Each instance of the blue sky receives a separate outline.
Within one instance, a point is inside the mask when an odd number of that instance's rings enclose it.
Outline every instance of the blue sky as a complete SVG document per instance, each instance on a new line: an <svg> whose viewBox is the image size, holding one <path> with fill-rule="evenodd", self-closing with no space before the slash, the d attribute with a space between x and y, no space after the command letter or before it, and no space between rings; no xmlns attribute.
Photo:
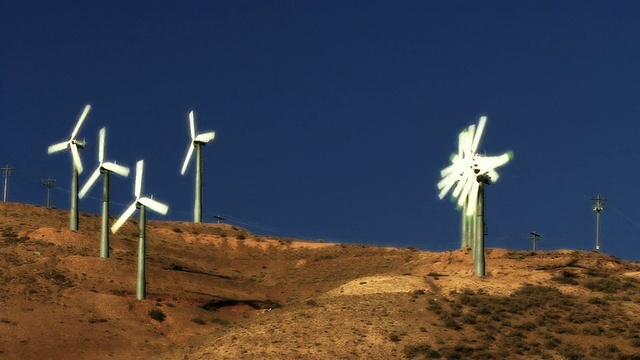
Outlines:
<svg viewBox="0 0 640 360"><path fill-rule="evenodd" d="M487 154L515 153L514 161L499 169L501 179L486 190L487 247L529 249L528 232L534 230L545 236L539 249L593 249L595 245L595 217L590 200L599 193L608 199L602 217L602 251L631 260L640 260L640 193L637 188L640 171L640 4L632 1L557 2L553 1L483 2L462 1L159 1L152 5L61 1L45 5L4 1L0 6L0 106L1 110L0 162L17 168L10 178L9 200L44 205L47 191L40 181L49 177L57 179L53 202L56 207L68 209L72 159L68 153L47 155L46 146L67 139L85 103L94 107L79 134L88 144L81 154L86 169L79 179L82 186L96 165L97 131L107 125L107 158L133 167L138 159L146 159L145 191L170 205L167 221L192 219L194 166L185 177L178 174L189 142L187 113L194 108L198 131L216 130L216 139L204 148L204 220L221 213L234 223L261 234L418 248L437 252L459 247L460 216L451 202L438 200L436 184L457 145L457 133L486 113L489 118L480 150ZM132 200L132 179L112 178L112 212L118 216ZM99 213L101 190L99 183L80 204L81 211Z"/></svg>

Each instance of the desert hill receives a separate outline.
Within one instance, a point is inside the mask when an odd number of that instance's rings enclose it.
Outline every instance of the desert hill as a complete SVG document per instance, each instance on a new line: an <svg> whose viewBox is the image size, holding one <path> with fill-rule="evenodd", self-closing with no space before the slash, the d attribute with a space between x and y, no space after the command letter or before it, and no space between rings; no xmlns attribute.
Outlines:
<svg viewBox="0 0 640 360"><path fill-rule="evenodd" d="M473 273L473 263L468 249L439 253L363 245L322 243L258 236L232 225L150 221L148 225L147 300L135 300L138 229L136 221L130 221L115 235L111 235L111 258L99 259L100 216L81 213L79 232L68 231L68 211L14 203L0 203L0 359L394 359L640 359L640 266L608 255L577 251L529 252L487 248L487 277L477 278Z"/></svg>

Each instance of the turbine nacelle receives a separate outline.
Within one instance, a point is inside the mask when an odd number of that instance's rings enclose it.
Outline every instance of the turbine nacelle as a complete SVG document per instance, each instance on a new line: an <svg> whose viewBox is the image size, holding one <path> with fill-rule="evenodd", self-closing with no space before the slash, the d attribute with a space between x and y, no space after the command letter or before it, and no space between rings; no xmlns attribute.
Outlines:
<svg viewBox="0 0 640 360"><path fill-rule="evenodd" d="M440 199L444 198L451 191L452 198L457 201L458 206L462 207L466 206L466 216L474 215L476 210L478 193L480 184L494 183L498 180L499 176L495 169L507 163L513 156L512 151L498 156L483 156L476 153L479 146L487 120L486 116L481 116L477 127L474 123L458 135L458 153L451 156L451 164L441 171L442 178L437 184Z"/></svg>
<svg viewBox="0 0 640 360"><path fill-rule="evenodd" d="M131 204L112 226L111 229L112 233L117 232L120 227L131 217L137 208L144 206L149 209L160 214L166 215L170 206L155 200L151 197L142 197L142 187L144 163L143 160L139 160L136 165L136 174L134 188L135 199Z"/></svg>
<svg viewBox="0 0 640 360"><path fill-rule="evenodd" d="M181 174L184 175L187 169L189 163L193 155L193 152L197 144L198 145L205 145L209 142L215 138L215 132L208 132L196 135L195 124L194 111L192 110L189 114L189 120L191 141L189 145L187 153L181 170Z"/></svg>
<svg viewBox="0 0 640 360"><path fill-rule="evenodd" d="M91 108L91 107L88 103L83 110L71 134L70 138L66 141L55 144L48 147L48 153L50 154L68 149L70 149L72 156L74 166L78 174L82 173L83 169L81 160L78 149L81 149L85 147L86 143L84 140L75 139L82 125L86 119Z"/></svg>
<svg viewBox="0 0 640 360"><path fill-rule="evenodd" d="M106 128L102 127L99 132L98 166L92 174L87 182L83 187L78 194L80 198L83 198L99 177L100 175L106 172L110 172L124 177L128 176L130 169L114 162L104 162L106 143Z"/></svg>

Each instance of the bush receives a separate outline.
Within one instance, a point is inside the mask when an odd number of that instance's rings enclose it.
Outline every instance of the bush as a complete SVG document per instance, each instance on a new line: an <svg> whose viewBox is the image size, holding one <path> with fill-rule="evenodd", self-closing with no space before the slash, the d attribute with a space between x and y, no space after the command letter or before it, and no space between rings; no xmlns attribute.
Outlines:
<svg viewBox="0 0 640 360"><path fill-rule="evenodd" d="M163 312L157 309L153 309L149 311L148 315L153 319L159 322L163 322L165 320L166 316Z"/></svg>
<svg viewBox="0 0 640 360"><path fill-rule="evenodd" d="M195 319L191 319L191 321L197 324L202 325L206 325L206 323L203 319L199 318L193 318Z"/></svg>
<svg viewBox="0 0 640 360"><path fill-rule="evenodd" d="M574 279L578 277L578 275L577 274L572 272L566 271L562 271L560 274L552 278L551 280L562 284L573 285L579 285L579 282Z"/></svg>
<svg viewBox="0 0 640 360"><path fill-rule="evenodd" d="M231 324L227 321L226 320L215 317L211 319L211 321L212 323L224 326L227 326Z"/></svg>
<svg viewBox="0 0 640 360"><path fill-rule="evenodd" d="M579 360L585 358L585 351L580 345L572 343L568 343L558 348L558 353L568 360Z"/></svg>
<svg viewBox="0 0 640 360"><path fill-rule="evenodd" d="M437 351L432 348L429 344L420 344L416 345L406 345L404 348L404 353L407 358L412 359L421 356L426 359L437 359L441 358L441 354Z"/></svg>
<svg viewBox="0 0 640 360"><path fill-rule="evenodd" d="M401 337L397 334L395 333L393 333L389 335L389 339L393 342L397 342L401 341Z"/></svg>
<svg viewBox="0 0 640 360"><path fill-rule="evenodd" d="M600 278L602 279L590 280L583 285L590 290L598 292L602 292L611 294L619 292L621 290L621 286L619 282L608 278Z"/></svg>
<svg viewBox="0 0 640 360"><path fill-rule="evenodd" d="M235 237L237 238L236 239L240 240L244 240L247 238L243 235L239 235Z"/></svg>

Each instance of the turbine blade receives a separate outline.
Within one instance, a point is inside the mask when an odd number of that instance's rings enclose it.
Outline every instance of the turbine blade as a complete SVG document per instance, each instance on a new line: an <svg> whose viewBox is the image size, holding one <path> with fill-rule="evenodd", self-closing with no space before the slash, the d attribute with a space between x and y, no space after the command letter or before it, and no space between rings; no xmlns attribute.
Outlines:
<svg viewBox="0 0 640 360"><path fill-rule="evenodd" d="M169 208L168 205L159 202L155 200L148 197L143 197L138 200L139 203L154 211L163 215L167 214Z"/></svg>
<svg viewBox="0 0 640 360"><path fill-rule="evenodd" d="M71 142L70 146L73 159L74 166L75 166L78 173L78 174L82 174L83 168L77 145Z"/></svg>
<svg viewBox="0 0 640 360"><path fill-rule="evenodd" d="M204 143L206 144L207 143L215 138L215 132L210 132L206 133L200 134L195 137L194 141Z"/></svg>
<svg viewBox="0 0 640 360"><path fill-rule="evenodd" d="M499 167L508 163L510 159L510 153L506 153L498 156L478 157L477 162L482 171L488 171Z"/></svg>
<svg viewBox="0 0 640 360"><path fill-rule="evenodd" d="M474 180L475 179L467 179L467 180L463 188L459 197L458 198L458 205L461 206L464 204L464 201L467 201L470 192L473 186Z"/></svg>
<svg viewBox="0 0 640 360"><path fill-rule="evenodd" d="M91 107L88 103L83 110L82 114L80 116L72 133L70 139L75 139L76 136L79 131L79 130L86 118L91 108Z"/></svg>
<svg viewBox="0 0 640 360"><path fill-rule="evenodd" d="M474 181L471 187L471 188L468 199L469 199L468 205L466 211L467 209L466 216L475 215L476 210L477 208L478 199L479 183L476 181Z"/></svg>
<svg viewBox="0 0 640 360"><path fill-rule="evenodd" d="M87 181L78 194L79 198L83 198L89 190L91 187L99 177L100 175L100 167L98 167L92 174L88 181Z"/></svg>
<svg viewBox="0 0 640 360"><path fill-rule="evenodd" d="M107 170L111 172L119 175L125 177L127 177L130 171L128 167L111 162L107 162L102 164L102 167Z"/></svg>
<svg viewBox="0 0 640 360"><path fill-rule="evenodd" d="M48 154L50 154L61 151L67 149L69 145L69 141L65 141L65 142L58 143L50 146L48 148Z"/></svg>
<svg viewBox="0 0 640 360"><path fill-rule="evenodd" d="M111 230L112 233L116 233L119 228L128 220L135 211L136 209L137 201L134 201L126 210L116 222L112 225Z"/></svg>
<svg viewBox="0 0 640 360"><path fill-rule="evenodd" d="M440 181L437 186L441 190L438 196L439 196L440 199L443 199L453 186L459 179L459 177L455 176L448 176Z"/></svg>
<svg viewBox="0 0 640 360"><path fill-rule="evenodd" d="M466 130L462 130L464 131L461 131L458 137L458 157L462 158L464 155L464 141L466 134Z"/></svg>
<svg viewBox="0 0 640 360"><path fill-rule="evenodd" d="M134 193L137 199L138 198L139 198L141 194L142 188L143 172L144 164L143 160L139 160L136 165L136 173L135 182Z"/></svg>
<svg viewBox="0 0 640 360"><path fill-rule="evenodd" d="M464 176L458 181L458 182L455 187L453 193L452 191L452 196L455 198L459 198L468 180L469 180L468 177Z"/></svg>
<svg viewBox="0 0 640 360"><path fill-rule="evenodd" d="M191 139L194 140L196 135L195 134L195 125L194 112L192 109L189 114L189 119L190 131Z"/></svg>
<svg viewBox="0 0 640 360"><path fill-rule="evenodd" d="M476 152L480 142L486 124L487 118L486 116L481 116L479 120L479 122L471 147L472 152L474 153Z"/></svg>
<svg viewBox="0 0 640 360"><path fill-rule="evenodd" d="M442 170L441 171L441 177L445 177L456 172L462 172L463 168L463 164L456 154L452 160L452 164Z"/></svg>
<svg viewBox="0 0 640 360"><path fill-rule="evenodd" d="M192 156L194 150L194 146L193 141L192 141L189 146L189 148L182 167L181 171L181 175L184 175L186 171L190 160Z"/></svg>
<svg viewBox="0 0 640 360"><path fill-rule="evenodd" d="M105 147L106 127L105 129L104 127L100 129L99 134L99 144L98 159L100 164L102 164L104 160L105 156Z"/></svg>
<svg viewBox="0 0 640 360"><path fill-rule="evenodd" d="M494 170L491 170L487 172L487 174L491 180L491 183L495 183L498 179L499 178L499 174Z"/></svg>
<svg viewBox="0 0 640 360"><path fill-rule="evenodd" d="M468 127L468 130L465 138L465 142L464 151L466 151L468 156L472 156L475 152L471 148L475 132L476 127L474 123Z"/></svg>

